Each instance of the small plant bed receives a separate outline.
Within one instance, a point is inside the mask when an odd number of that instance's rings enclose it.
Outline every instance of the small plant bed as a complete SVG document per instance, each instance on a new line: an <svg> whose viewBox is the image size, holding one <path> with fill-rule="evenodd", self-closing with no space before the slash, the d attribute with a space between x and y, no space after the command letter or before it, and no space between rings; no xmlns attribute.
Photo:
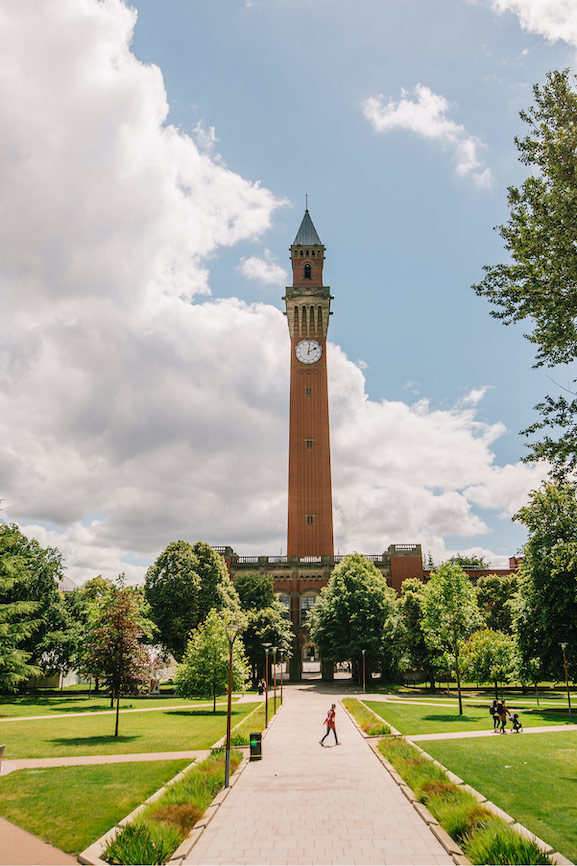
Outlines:
<svg viewBox="0 0 577 866"><path fill-rule="evenodd" d="M507 812L573 862L577 862L577 811L574 781L577 777L577 740L574 732L561 732L545 733L471 740L432 741L422 744L425 750Z"/></svg>
<svg viewBox="0 0 577 866"><path fill-rule="evenodd" d="M379 701L367 701L366 705L405 735L448 732L453 731L486 730L490 732L493 728L493 718L489 713L490 700L486 705L480 706L465 705L463 714L458 716L458 705L429 706L421 704L414 705ZM519 709L520 719L525 727L568 724L569 720L567 712L546 709L536 710ZM511 710L516 706L512 703L508 706Z"/></svg>
<svg viewBox="0 0 577 866"><path fill-rule="evenodd" d="M204 761L190 769L184 778L175 783L157 800L140 813L136 821L123 827L108 845L103 856L110 864L162 864L167 860L192 829L224 784L225 754L219 749ZM237 768L242 758L239 752L231 752L231 773Z"/></svg>
<svg viewBox="0 0 577 866"><path fill-rule="evenodd" d="M376 718L374 713L370 711L364 703L355 698L345 698L342 702L346 709L350 713L361 728L368 736L383 735L389 735L391 732L390 726Z"/></svg>
<svg viewBox="0 0 577 866"><path fill-rule="evenodd" d="M261 733L265 728L265 706L263 701L254 712L233 731L231 735L231 744L235 747L244 747L249 745L249 739L250 733ZM269 724L274 714L274 699L269 698L268 705L268 716ZM277 712L280 707L280 702L277 698Z"/></svg>
<svg viewBox="0 0 577 866"><path fill-rule="evenodd" d="M411 744L400 738L387 738L380 741L378 748L414 792L417 799L425 805L444 829L461 847L473 864L550 864L550 860L537 844L522 837L502 820L491 813L470 794L451 782L445 773Z"/></svg>
<svg viewBox="0 0 577 866"><path fill-rule="evenodd" d="M0 779L0 814L6 819L68 853L77 854L95 841L189 764L188 760L63 767L39 770L20 770Z"/></svg>
<svg viewBox="0 0 577 866"><path fill-rule="evenodd" d="M208 749L225 734L227 713L225 707L213 713L212 708L198 709L193 707L184 709L171 708L149 713L120 714L119 737L114 737L114 716L98 714L70 719L59 715L49 719L18 721L0 724L0 731L6 744L5 758L46 757L85 755L123 754ZM254 707L249 703L232 705L232 725L239 723Z"/></svg>

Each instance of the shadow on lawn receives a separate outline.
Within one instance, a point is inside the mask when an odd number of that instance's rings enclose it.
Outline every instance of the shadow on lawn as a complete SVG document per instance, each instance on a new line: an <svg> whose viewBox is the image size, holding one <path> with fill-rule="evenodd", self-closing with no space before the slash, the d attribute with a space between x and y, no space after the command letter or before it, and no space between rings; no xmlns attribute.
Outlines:
<svg viewBox="0 0 577 866"><path fill-rule="evenodd" d="M478 720L478 716L470 716L465 714L459 715L455 712L450 714L431 714L423 716L423 720L437 722L452 722L456 721L469 722L474 722Z"/></svg>
<svg viewBox="0 0 577 866"><path fill-rule="evenodd" d="M107 745L114 743L126 743L141 739L140 735L120 735L116 737L112 734L108 735L87 737L65 737L53 738L47 741L59 746L89 746Z"/></svg>
<svg viewBox="0 0 577 866"><path fill-rule="evenodd" d="M172 710L168 707L164 712L165 715L174 716L181 716L205 718L209 718L226 717L227 713L226 710L218 710L214 712L211 710L196 710L192 709L180 710L178 709ZM235 715L234 707L231 712L231 715Z"/></svg>

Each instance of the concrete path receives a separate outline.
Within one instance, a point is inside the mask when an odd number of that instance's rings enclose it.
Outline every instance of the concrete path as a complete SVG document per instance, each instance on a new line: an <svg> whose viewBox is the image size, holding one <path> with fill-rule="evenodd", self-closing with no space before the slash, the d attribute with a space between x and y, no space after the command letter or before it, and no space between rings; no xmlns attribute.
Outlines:
<svg viewBox="0 0 577 866"><path fill-rule="evenodd" d="M305 864L450 864L452 860L382 766L341 707L337 707L337 730L341 745L319 746L319 740L324 732L323 722L329 705L338 699L309 685L286 687L284 705L263 742L263 760L248 765L185 861L189 864Z"/></svg>
<svg viewBox="0 0 577 866"><path fill-rule="evenodd" d="M465 731L437 733L430 733L411 735L406 735L406 739L414 742L432 740L440 740L470 738L482 737L503 736L495 730L491 729L489 730ZM572 732L577 731L577 724L562 724L558 725L529 727L524 728L521 734L542 733L549 733ZM505 734L514 734L514 730L508 729Z"/></svg>
<svg viewBox="0 0 577 866"><path fill-rule="evenodd" d="M17 770L26 769L42 769L66 766L75 766L120 763L174 760L185 759L196 760L204 758L209 754L211 750L189 750L185 751L163 752L112 755L55 757L51 758L27 758L2 761L0 776L4 776Z"/></svg>
<svg viewBox="0 0 577 866"><path fill-rule="evenodd" d="M0 865L5 866L21 866L21 864L43 866L65 866L65 864L75 864L79 862L75 858L49 845L31 834L0 817Z"/></svg>

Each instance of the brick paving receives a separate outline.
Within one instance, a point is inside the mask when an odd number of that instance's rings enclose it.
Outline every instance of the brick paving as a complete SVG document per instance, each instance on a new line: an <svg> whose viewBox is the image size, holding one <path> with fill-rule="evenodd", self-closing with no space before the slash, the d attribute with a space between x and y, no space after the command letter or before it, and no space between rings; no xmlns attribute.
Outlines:
<svg viewBox="0 0 577 866"><path fill-rule="evenodd" d="M452 860L382 766L341 707L337 708L337 732L342 744L335 747L332 735L324 742L332 745L321 747L318 742L324 731L322 723L329 705L338 698L320 692L313 686L304 685L285 688L285 704L263 742L263 760L249 764L186 859L187 864L294 864L422 864L451 864Z"/></svg>
<svg viewBox="0 0 577 866"><path fill-rule="evenodd" d="M5 866L17 866L21 864L43 866L66 866L66 864L78 864L77 859L49 845L31 834L0 817L0 865Z"/></svg>

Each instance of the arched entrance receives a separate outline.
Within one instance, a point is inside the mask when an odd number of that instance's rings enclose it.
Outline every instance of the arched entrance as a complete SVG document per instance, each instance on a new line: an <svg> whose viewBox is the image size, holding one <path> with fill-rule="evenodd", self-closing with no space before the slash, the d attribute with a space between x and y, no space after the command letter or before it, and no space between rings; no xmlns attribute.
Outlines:
<svg viewBox="0 0 577 866"><path fill-rule="evenodd" d="M321 664L317 649L310 639L304 642L301 652L302 672L303 679L315 679L320 678L321 672Z"/></svg>

